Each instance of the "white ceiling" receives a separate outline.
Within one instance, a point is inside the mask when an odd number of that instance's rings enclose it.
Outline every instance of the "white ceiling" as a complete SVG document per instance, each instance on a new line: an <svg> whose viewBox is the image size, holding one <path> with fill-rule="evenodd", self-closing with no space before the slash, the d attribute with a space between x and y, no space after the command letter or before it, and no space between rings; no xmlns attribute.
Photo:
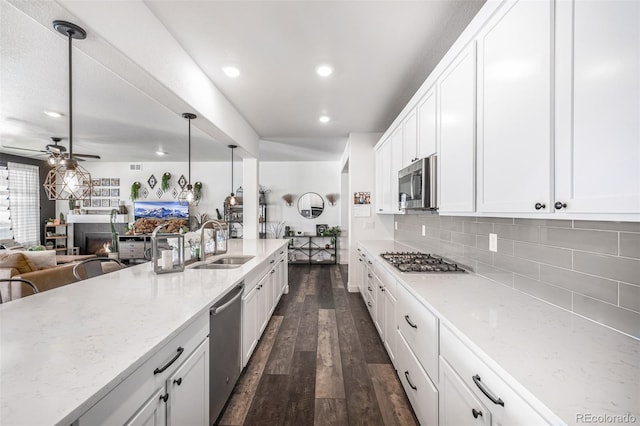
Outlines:
<svg viewBox="0 0 640 426"><path fill-rule="evenodd" d="M143 2L179 44L259 135L261 160L339 160L349 132L380 132L386 129L481 6L483 0L375 1L193 1L166 0ZM74 52L74 152L101 154L103 161L186 161L187 123L180 115L189 105L180 110L149 91L139 89L129 82L137 80L121 72L115 73L99 60L77 48ZM0 0L0 95L0 136L3 152L29 154L5 148L11 145L41 150L51 136L67 136L67 119L52 119L43 114L44 110L67 111L67 40L52 29L37 11ZM192 126L192 161L228 161L229 153L225 142L214 140L197 119ZM323 80L313 72L318 63L330 63L336 69L332 76ZM238 79L230 79L220 69L225 65L236 65L242 73ZM78 16L74 22L88 30L89 39L73 43L89 43L93 31ZM317 119L322 114L329 115L333 121L323 125ZM93 0L75 0L65 5L79 11L77 4ZM154 155L155 150L169 151L169 155L161 158ZM115 49L107 43L101 43L99 49Z"/></svg>

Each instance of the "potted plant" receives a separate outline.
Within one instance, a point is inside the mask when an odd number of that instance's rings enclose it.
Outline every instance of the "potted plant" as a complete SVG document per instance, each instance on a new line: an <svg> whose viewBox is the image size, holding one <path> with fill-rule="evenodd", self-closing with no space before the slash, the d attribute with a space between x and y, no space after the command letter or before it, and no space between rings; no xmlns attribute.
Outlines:
<svg viewBox="0 0 640 426"><path fill-rule="evenodd" d="M169 189L170 185L171 174L169 172L165 172L162 176L161 185L161 189L165 192Z"/></svg>
<svg viewBox="0 0 640 426"><path fill-rule="evenodd" d="M331 244L334 245L336 244L337 237L341 232L341 230L339 226L335 226L330 228L329 228L324 231L323 236L327 236L331 237Z"/></svg>
<svg viewBox="0 0 640 426"><path fill-rule="evenodd" d="M139 192L141 188L141 184L138 180L131 185L131 193L130 197L132 201L134 201L139 198Z"/></svg>
<svg viewBox="0 0 640 426"><path fill-rule="evenodd" d="M111 246L111 252L109 256L112 257L118 258L118 242L117 233L115 227L115 222L117 218L118 213L118 209L112 209L110 213L110 221L111 239L112 237Z"/></svg>
<svg viewBox="0 0 640 426"><path fill-rule="evenodd" d="M194 201L197 205L201 200L202 196L202 189L203 185L202 182L198 181L194 183L193 188L194 197Z"/></svg>

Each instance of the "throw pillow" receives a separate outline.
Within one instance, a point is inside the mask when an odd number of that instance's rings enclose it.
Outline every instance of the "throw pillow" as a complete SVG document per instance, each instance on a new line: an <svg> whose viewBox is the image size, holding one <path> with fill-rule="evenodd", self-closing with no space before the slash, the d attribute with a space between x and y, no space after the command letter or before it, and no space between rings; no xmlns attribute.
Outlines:
<svg viewBox="0 0 640 426"><path fill-rule="evenodd" d="M35 265L37 269L43 269L49 267L54 267L57 265L56 256L56 250L44 250L42 251L22 251L23 255L27 258Z"/></svg>
<svg viewBox="0 0 640 426"><path fill-rule="evenodd" d="M0 268L14 268L18 270L20 274L30 272L38 270L32 261L27 258L21 253L8 253L6 254L0 254Z"/></svg>

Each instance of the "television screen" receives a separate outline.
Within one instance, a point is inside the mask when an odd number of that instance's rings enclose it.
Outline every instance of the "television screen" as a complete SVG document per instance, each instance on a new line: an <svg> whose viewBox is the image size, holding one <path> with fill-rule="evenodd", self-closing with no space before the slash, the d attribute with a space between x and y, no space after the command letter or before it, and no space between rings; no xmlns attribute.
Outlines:
<svg viewBox="0 0 640 426"><path fill-rule="evenodd" d="M182 204L177 201L136 201L134 204L134 216L136 220L142 218L170 219L175 218L188 219L189 215L188 204Z"/></svg>

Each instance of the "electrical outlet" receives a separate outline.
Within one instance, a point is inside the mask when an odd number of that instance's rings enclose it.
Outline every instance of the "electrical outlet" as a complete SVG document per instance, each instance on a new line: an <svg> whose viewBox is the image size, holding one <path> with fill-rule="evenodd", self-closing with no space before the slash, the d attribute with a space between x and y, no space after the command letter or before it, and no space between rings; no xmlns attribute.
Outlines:
<svg viewBox="0 0 640 426"><path fill-rule="evenodd" d="M489 236L489 250L493 252L497 252L497 234L494 233L490 233Z"/></svg>
<svg viewBox="0 0 640 426"><path fill-rule="evenodd" d="M394 229L397 230L398 228L398 223L396 220L394 223Z"/></svg>
<svg viewBox="0 0 640 426"><path fill-rule="evenodd" d="M422 236L425 236L426 234L426 226L424 225L422 225Z"/></svg>

